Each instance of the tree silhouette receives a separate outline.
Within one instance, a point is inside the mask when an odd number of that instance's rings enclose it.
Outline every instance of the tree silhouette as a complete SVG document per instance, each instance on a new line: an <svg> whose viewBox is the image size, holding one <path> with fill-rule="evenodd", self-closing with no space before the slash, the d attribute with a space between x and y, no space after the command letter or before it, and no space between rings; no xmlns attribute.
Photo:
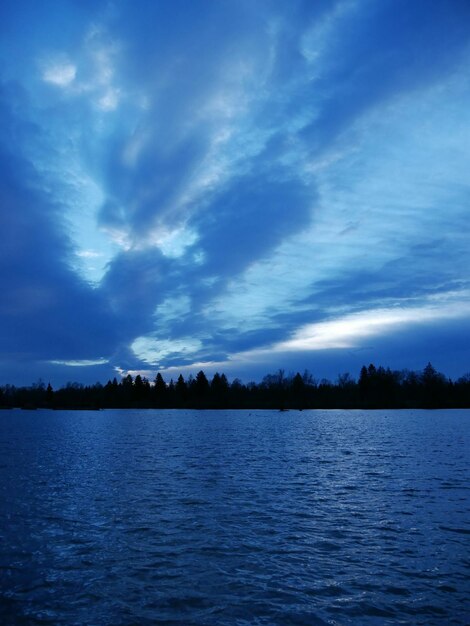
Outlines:
<svg viewBox="0 0 470 626"><path fill-rule="evenodd" d="M161 407L166 406L167 394L167 387L165 382L161 374L162 373L157 373L155 380L154 388L155 402L157 407Z"/></svg>
<svg viewBox="0 0 470 626"><path fill-rule="evenodd" d="M194 382L193 389L193 395L197 406L203 407L207 405L209 397L210 387L209 383L203 371L202 370L197 373L196 378Z"/></svg>
<svg viewBox="0 0 470 626"><path fill-rule="evenodd" d="M157 373L153 387L146 378L136 374L135 381L129 373L119 383L115 377L104 386L99 383L87 387L79 383L69 383L64 387L56 390L40 381L29 387L15 387L11 385L0 386L0 405L4 407L42 408L69 408L82 409L139 407L144 408L265 408L269 409L336 408L405 408L470 407L470 373L453 382L428 363L422 372L396 371L372 364L362 367L357 381L348 374L340 374L335 384L323 378L318 385L309 372L285 375L284 369L265 376L260 383L251 382L245 385L237 378L230 385L224 373L215 373L210 383L202 369L194 378L191 374L186 382L181 374L174 385L172 380L167 386L161 374Z"/></svg>
<svg viewBox="0 0 470 626"><path fill-rule="evenodd" d="M185 406L188 399L188 388L186 383L182 375L180 374L175 385L175 404L180 407Z"/></svg>

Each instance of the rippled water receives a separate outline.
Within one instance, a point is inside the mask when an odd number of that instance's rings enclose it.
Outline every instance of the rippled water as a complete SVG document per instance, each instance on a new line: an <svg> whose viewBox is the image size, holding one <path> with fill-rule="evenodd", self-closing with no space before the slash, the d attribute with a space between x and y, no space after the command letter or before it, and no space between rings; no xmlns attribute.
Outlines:
<svg viewBox="0 0 470 626"><path fill-rule="evenodd" d="M91 412L9 411L0 412L0 624L132 625L159 624L203 625L378 624L468 624L470 517L470 411L250 411L124 411Z"/></svg>

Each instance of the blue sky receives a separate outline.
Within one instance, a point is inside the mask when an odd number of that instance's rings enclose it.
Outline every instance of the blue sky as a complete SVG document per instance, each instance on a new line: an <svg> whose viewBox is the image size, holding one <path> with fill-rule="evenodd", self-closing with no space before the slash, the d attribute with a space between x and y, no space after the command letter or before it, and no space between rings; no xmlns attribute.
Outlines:
<svg viewBox="0 0 470 626"><path fill-rule="evenodd" d="M397 368L422 369L428 361L453 378L469 371L470 324L469 235L470 172L470 3L466 0L171 0L41 0L3 0L0 9L0 319L0 383L29 384L41 377L57 386L71 380L94 382L129 373L149 376L224 371L247 382L282 367L290 372L309 368L317 378L332 377L372 362Z"/></svg>

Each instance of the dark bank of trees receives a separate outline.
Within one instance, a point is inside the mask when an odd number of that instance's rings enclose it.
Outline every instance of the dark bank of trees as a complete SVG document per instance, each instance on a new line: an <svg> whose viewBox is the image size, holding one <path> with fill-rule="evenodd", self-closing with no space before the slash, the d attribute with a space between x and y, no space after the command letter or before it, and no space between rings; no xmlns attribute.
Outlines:
<svg viewBox="0 0 470 626"><path fill-rule="evenodd" d="M19 388L9 385L0 388L0 407L76 409L123 408L206 408L211 409L234 408L301 409L339 408L352 409L401 408L457 408L470 407L470 374L453 381L438 372L430 363L421 372L407 371L393 371L389 368L370 366L362 366L357 380L347 374L343 374L333 383L325 379L318 381L308 372L286 375L282 370L264 377L260 383L251 382L245 385L238 379L229 382L225 375L217 373L209 380L203 371L186 379L181 375L175 380L165 381L159 372L152 382L143 377L127 375L119 381L115 378L104 385L97 383L91 387L72 382L57 390L41 382L31 386Z"/></svg>

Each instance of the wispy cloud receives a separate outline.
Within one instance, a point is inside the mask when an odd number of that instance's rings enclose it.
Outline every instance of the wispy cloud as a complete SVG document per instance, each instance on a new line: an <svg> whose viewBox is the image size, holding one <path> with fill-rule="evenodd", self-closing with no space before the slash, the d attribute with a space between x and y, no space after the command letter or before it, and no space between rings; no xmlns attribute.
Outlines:
<svg viewBox="0 0 470 626"><path fill-rule="evenodd" d="M43 73L43 80L59 87L68 87L75 79L77 71L76 66L69 62L65 61L62 62L56 61L48 64Z"/></svg>
<svg viewBox="0 0 470 626"><path fill-rule="evenodd" d="M66 366L67 367L88 367L97 365L101 365L109 363L109 359L84 359L82 360L51 360L50 363L54 365Z"/></svg>

